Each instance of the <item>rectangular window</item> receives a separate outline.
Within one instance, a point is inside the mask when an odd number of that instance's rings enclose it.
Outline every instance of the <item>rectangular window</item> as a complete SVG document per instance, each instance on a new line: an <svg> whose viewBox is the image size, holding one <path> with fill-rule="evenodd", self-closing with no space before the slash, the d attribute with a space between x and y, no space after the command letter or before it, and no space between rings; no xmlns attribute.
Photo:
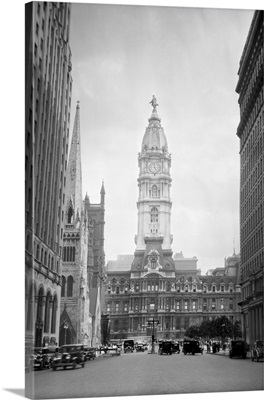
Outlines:
<svg viewBox="0 0 264 400"><path fill-rule="evenodd" d="M186 300L184 303L184 309L187 310L188 308L188 302Z"/></svg>
<svg viewBox="0 0 264 400"><path fill-rule="evenodd" d="M180 304L177 300L176 305L176 309L179 310L180 308Z"/></svg>
<svg viewBox="0 0 264 400"><path fill-rule="evenodd" d="M115 306L115 311L118 312L119 310L119 303L116 303Z"/></svg>

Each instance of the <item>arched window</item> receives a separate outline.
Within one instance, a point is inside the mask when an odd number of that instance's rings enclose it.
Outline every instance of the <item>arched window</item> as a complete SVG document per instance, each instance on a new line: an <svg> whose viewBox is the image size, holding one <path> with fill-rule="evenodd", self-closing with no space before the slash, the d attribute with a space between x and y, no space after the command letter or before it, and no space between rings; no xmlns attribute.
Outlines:
<svg viewBox="0 0 264 400"><path fill-rule="evenodd" d="M43 307L43 299L44 291L42 287L39 290L37 300L38 298L37 307L37 320L38 320L42 321Z"/></svg>
<svg viewBox="0 0 264 400"><path fill-rule="evenodd" d="M45 250L44 257L44 264L46 267L47 263L47 253Z"/></svg>
<svg viewBox="0 0 264 400"><path fill-rule="evenodd" d="M73 261L72 256L72 247L70 247L70 252L69 261Z"/></svg>
<svg viewBox="0 0 264 400"><path fill-rule="evenodd" d="M153 185L152 188L152 197L158 197L158 190L157 185Z"/></svg>
<svg viewBox="0 0 264 400"><path fill-rule="evenodd" d="M41 250L41 263L43 263L43 247Z"/></svg>
<svg viewBox="0 0 264 400"><path fill-rule="evenodd" d="M39 260L39 243L37 246L36 257L36 259Z"/></svg>
<svg viewBox="0 0 264 400"><path fill-rule="evenodd" d="M33 326L33 318L34 306L35 296L35 292L33 284L32 284L30 288L28 299L27 316L26 329L30 331L32 330Z"/></svg>
<svg viewBox="0 0 264 400"><path fill-rule="evenodd" d="M51 269L53 272L54 266L54 260L52 256L51 261Z"/></svg>
<svg viewBox="0 0 264 400"><path fill-rule="evenodd" d="M48 256L48 268L50 268L50 253Z"/></svg>
<svg viewBox="0 0 264 400"><path fill-rule="evenodd" d="M154 223L154 222L158 222L158 211L157 207L152 207L151 210L151 222Z"/></svg>
<svg viewBox="0 0 264 400"><path fill-rule="evenodd" d="M71 205L68 210L68 222L69 224L72 223L73 214L73 210Z"/></svg>
<svg viewBox="0 0 264 400"><path fill-rule="evenodd" d="M70 274L70 276L68 276L67 283L67 297L72 297L73 293L73 278Z"/></svg>
<svg viewBox="0 0 264 400"><path fill-rule="evenodd" d="M50 308L51 294L52 293L48 292L46 298L45 314L44 329L45 332L49 332L49 328L50 312Z"/></svg>
<svg viewBox="0 0 264 400"><path fill-rule="evenodd" d="M65 276L62 275L62 284L61 293L61 297L64 297L65 295L65 287L66 281Z"/></svg>
<svg viewBox="0 0 264 400"><path fill-rule="evenodd" d="M51 329L51 333L55 333L56 331L56 322L57 306L57 297L55 294L53 301L52 308L52 312Z"/></svg>
<svg viewBox="0 0 264 400"><path fill-rule="evenodd" d="M63 261L66 261L66 247L63 247Z"/></svg>
<svg viewBox="0 0 264 400"><path fill-rule="evenodd" d="M69 248L67 245L66 252L66 261L69 261Z"/></svg>
<svg viewBox="0 0 264 400"><path fill-rule="evenodd" d="M75 263L75 245L73 248L73 260Z"/></svg>

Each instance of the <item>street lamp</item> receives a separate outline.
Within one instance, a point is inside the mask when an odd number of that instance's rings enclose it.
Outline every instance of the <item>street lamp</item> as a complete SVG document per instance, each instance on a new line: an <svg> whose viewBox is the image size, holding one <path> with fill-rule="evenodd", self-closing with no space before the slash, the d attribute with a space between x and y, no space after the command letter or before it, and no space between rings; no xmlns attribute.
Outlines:
<svg viewBox="0 0 264 400"><path fill-rule="evenodd" d="M66 342L67 330L69 327L67 322L64 322L65 337L64 343L66 346Z"/></svg>
<svg viewBox="0 0 264 400"><path fill-rule="evenodd" d="M154 339L155 332L154 330L155 326L159 325L159 321L154 319L154 316L152 319L148 320L148 326L151 327L152 325L152 346L150 355L151 354L155 354Z"/></svg>

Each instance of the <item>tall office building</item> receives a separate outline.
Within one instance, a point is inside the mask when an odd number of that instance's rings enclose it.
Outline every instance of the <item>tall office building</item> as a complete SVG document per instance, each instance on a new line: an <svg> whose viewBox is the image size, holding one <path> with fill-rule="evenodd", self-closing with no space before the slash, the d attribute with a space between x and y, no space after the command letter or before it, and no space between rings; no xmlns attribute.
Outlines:
<svg viewBox="0 0 264 400"><path fill-rule="evenodd" d="M25 128L25 291L25 319L25 331L26 364L32 347L59 343L59 319L61 284L61 265L65 193L72 85L71 68L71 53L69 44L71 3L47 2L31 2L25 6Z"/></svg>
<svg viewBox="0 0 264 400"><path fill-rule="evenodd" d="M241 275L240 279L242 298L241 304L243 336L250 345L257 339L264 339L263 326L264 322L263 311L264 265L264 238L263 234L264 224L264 109L264 64L264 47L263 43L264 11L255 11L241 58L238 73L239 77L236 90L239 95L240 122L236 132L240 140L240 230L241 252Z"/></svg>

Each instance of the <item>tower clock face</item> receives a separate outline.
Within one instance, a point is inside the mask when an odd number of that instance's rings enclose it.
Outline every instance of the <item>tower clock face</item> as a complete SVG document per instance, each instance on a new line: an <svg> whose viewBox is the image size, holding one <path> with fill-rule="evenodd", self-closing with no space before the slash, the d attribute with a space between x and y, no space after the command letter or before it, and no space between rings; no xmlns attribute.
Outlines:
<svg viewBox="0 0 264 400"><path fill-rule="evenodd" d="M151 162L149 165L149 171L152 173L156 173L160 172L161 168L161 166L159 162Z"/></svg>

